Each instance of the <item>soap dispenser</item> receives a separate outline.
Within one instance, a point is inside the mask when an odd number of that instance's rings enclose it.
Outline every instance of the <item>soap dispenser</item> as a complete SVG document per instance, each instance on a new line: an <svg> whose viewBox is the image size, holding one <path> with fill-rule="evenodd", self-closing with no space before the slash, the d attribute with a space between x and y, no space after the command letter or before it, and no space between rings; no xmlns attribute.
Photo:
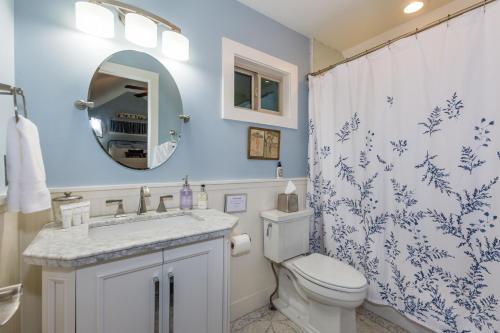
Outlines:
<svg viewBox="0 0 500 333"><path fill-rule="evenodd" d="M180 208L184 210L189 210L193 208L193 202L192 191L190 188L188 180L188 176L187 174L185 178L183 178L184 182L183 188L181 189L180 194Z"/></svg>
<svg viewBox="0 0 500 333"><path fill-rule="evenodd" d="M208 209L208 193L206 192L206 188L204 184L201 185L201 190L198 194L198 209Z"/></svg>

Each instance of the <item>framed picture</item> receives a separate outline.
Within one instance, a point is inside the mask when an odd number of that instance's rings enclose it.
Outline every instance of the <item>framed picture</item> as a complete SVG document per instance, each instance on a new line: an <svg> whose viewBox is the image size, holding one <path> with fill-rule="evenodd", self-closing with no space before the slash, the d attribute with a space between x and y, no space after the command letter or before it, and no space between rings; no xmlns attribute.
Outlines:
<svg viewBox="0 0 500 333"><path fill-rule="evenodd" d="M225 197L224 212L229 213L239 213L246 212L247 210L247 194L243 193L239 194L226 194Z"/></svg>
<svg viewBox="0 0 500 333"><path fill-rule="evenodd" d="M280 131L276 130L261 128L253 127L249 127L248 132L248 159L269 160L280 160Z"/></svg>

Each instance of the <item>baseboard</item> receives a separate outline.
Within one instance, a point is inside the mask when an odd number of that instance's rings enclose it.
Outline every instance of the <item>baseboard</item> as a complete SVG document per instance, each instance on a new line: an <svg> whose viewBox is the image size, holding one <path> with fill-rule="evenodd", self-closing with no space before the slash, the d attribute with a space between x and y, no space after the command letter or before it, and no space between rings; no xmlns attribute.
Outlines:
<svg viewBox="0 0 500 333"><path fill-rule="evenodd" d="M264 289L245 297L231 303L230 310L230 317L231 321L233 321L266 305L269 303L269 297L274 289L273 287Z"/></svg>
<svg viewBox="0 0 500 333"><path fill-rule="evenodd" d="M364 308L372 312L388 321L389 321L412 333L432 333L434 332L402 315L398 312L389 306L379 305L366 301L363 305Z"/></svg>

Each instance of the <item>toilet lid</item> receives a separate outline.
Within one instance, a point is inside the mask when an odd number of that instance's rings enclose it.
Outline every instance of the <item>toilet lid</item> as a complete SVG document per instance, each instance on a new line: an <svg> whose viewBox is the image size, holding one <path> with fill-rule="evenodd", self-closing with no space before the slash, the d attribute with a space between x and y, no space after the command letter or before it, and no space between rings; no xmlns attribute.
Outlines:
<svg viewBox="0 0 500 333"><path fill-rule="evenodd" d="M332 289L340 288L345 289L363 289L367 284L367 280L362 274L352 267L334 258L319 254L311 254L311 255L299 258L293 264L300 275L314 283L316 283Z"/></svg>

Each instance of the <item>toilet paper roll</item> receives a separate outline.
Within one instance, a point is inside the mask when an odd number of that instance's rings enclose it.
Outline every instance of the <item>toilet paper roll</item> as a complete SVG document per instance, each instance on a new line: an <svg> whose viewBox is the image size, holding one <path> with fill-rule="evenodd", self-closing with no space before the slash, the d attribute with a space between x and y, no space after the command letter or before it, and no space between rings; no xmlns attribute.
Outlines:
<svg viewBox="0 0 500 333"><path fill-rule="evenodd" d="M250 252L251 246L251 239L249 235L247 234L240 234L242 235L238 235L231 237L231 252L233 256L236 256L244 254Z"/></svg>

